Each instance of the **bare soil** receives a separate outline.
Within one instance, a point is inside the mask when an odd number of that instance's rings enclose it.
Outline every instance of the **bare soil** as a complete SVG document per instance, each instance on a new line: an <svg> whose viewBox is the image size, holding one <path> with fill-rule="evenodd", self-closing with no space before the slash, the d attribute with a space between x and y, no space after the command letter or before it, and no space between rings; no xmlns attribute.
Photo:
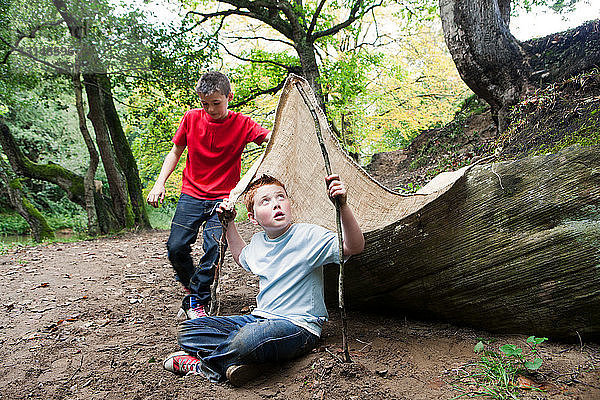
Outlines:
<svg viewBox="0 0 600 400"><path fill-rule="evenodd" d="M15 249L0 257L0 398L5 399L398 399L450 399L460 394L458 387L467 387L468 379L459 380L481 356L473 352L474 345L481 339L488 341L492 349L509 342L525 348L526 335L497 335L437 322L407 320L401 315L395 316L349 312L349 335L353 364L340 362L341 332L337 311L333 308L319 347L309 355L271 369L265 375L241 388L235 388L227 383L211 384L196 376L178 377L162 369L164 355L176 350L177 312L183 292L173 278L173 272L166 259L166 231L150 231L75 243L42 245ZM525 399L600 399L600 346L593 343L558 343L550 341L541 346L544 364L534 379L545 391L520 390L519 397ZM249 313L257 291L257 279L237 267L228 255L221 277L222 314ZM241 229L247 240L253 231L249 224L241 223Z"/></svg>

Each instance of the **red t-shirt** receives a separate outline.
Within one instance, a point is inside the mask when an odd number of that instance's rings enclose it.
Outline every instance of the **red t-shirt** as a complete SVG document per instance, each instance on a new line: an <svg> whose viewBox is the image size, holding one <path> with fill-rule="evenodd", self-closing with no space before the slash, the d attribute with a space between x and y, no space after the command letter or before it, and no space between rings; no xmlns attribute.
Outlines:
<svg viewBox="0 0 600 400"><path fill-rule="evenodd" d="M247 116L230 111L227 120L214 120L203 109L192 109L185 113L177 130L172 142L179 146L187 146L188 152L182 180L182 193L201 199L219 199L226 198L240 179L241 167L241 155L246 145L251 142L261 144L269 132Z"/></svg>

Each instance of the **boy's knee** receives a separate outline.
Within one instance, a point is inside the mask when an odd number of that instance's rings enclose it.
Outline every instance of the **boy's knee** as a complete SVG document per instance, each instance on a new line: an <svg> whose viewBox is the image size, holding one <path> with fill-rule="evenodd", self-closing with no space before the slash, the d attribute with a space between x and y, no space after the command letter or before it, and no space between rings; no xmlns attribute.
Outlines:
<svg viewBox="0 0 600 400"><path fill-rule="evenodd" d="M186 255L192 252L190 246L180 242L172 241L167 241L167 256L170 261L173 261L173 259L177 259L183 255Z"/></svg>

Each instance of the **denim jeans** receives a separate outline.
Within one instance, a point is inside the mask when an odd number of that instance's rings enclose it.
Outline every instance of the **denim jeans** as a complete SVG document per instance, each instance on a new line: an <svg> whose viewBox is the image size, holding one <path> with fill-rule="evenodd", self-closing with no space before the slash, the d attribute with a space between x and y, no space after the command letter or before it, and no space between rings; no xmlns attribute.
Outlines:
<svg viewBox="0 0 600 400"><path fill-rule="evenodd" d="M202 360L202 371L210 380L216 382L222 380L228 367L232 365L249 364L256 364L289 360L307 353L316 346L318 340L317 336L285 319L269 319L248 315L232 316L205 317L184 321L180 326L178 334L178 343L182 349Z"/></svg>
<svg viewBox="0 0 600 400"><path fill-rule="evenodd" d="M210 300L210 287L214 278L214 267L218 260L219 254L219 248L218 243L222 233L222 228L215 209L222 200L201 200L185 194L181 194L172 222L170 235L167 242L168 258L176 272L179 281L193 294L197 294L200 304L207 304ZM196 242L200 227L204 223L202 248L204 252L196 269L191 254L191 245Z"/></svg>

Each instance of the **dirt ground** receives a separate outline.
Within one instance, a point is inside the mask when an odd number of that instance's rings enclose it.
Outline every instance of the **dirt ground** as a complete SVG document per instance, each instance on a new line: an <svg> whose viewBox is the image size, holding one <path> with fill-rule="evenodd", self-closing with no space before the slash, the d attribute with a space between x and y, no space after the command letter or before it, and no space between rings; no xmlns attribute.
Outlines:
<svg viewBox="0 0 600 400"><path fill-rule="evenodd" d="M349 312L350 347L354 363L346 364L339 362L341 341L340 322L335 309L331 310L331 321L326 325L320 345L314 352L298 360L273 368L262 377L239 389L225 383L211 384L196 376L178 377L162 369L162 358L176 349L177 312L183 292L173 278L173 272L166 259L165 243L168 231L152 231L75 243L19 248L0 256L0 398L5 399L321 399L450 399L459 395L460 377L481 357L472 351L479 339L490 341L495 348L504 343L512 343L524 347L526 335L496 335L442 323L408 320L401 315L395 316ZM526 399L600 399L600 346L593 343L562 343L548 342L541 345L544 363L535 380L544 384L545 391L521 390L519 396ZM252 307L257 289L257 280L235 265L229 256L221 278L222 314L245 313ZM246 239L252 234L250 225L242 224L241 229Z"/></svg>

